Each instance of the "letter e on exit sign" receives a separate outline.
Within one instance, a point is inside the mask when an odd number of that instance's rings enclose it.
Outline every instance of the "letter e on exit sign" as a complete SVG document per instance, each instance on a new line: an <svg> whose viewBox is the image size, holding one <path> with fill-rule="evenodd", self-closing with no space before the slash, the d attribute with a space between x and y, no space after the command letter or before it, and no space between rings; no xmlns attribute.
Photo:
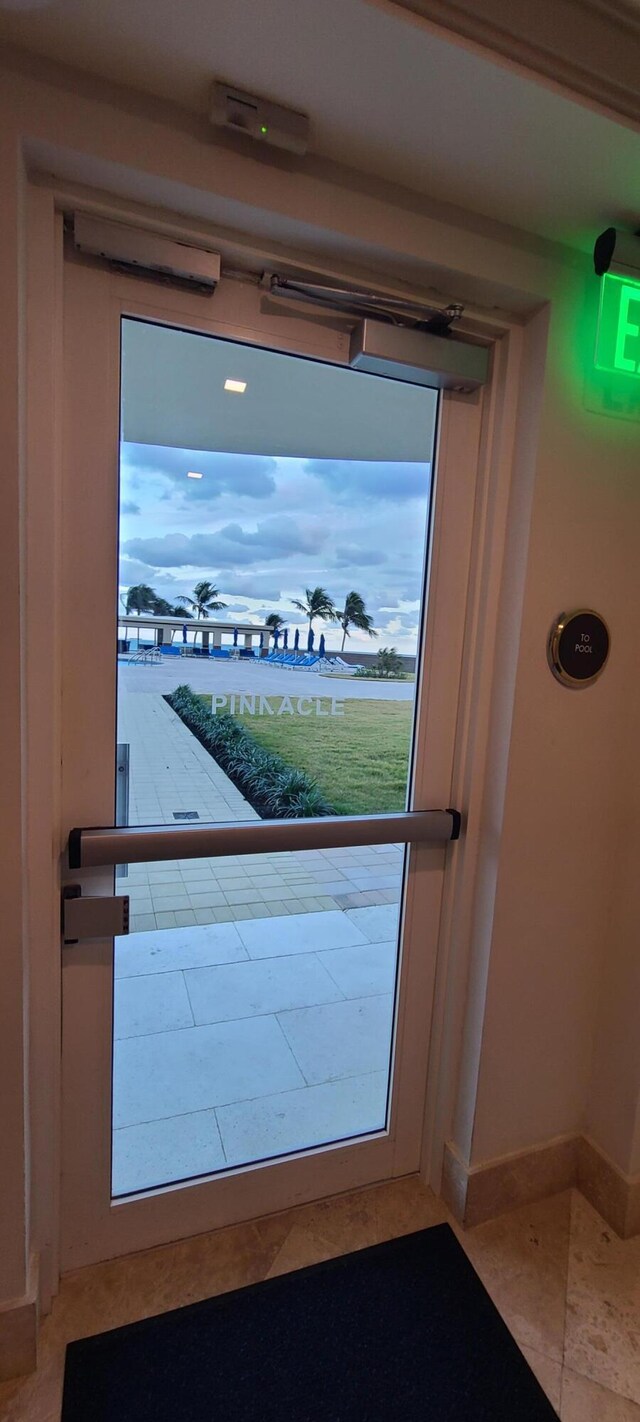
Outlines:
<svg viewBox="0 0 640 1422"><path fill-rule="evenodd" d="M640 281L607 272L602 278L596 347L595 366L600 369L640 378Z"/></svg>

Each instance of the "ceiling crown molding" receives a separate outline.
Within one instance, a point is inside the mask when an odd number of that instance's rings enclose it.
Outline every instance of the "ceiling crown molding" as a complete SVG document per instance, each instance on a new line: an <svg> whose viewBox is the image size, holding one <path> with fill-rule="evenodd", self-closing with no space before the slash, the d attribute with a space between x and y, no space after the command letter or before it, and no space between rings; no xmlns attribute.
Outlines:
<svg viewBox="0 0 640 1422"><path fill-rule="evenodd" d="M534 75L557 84L640 127L640 5L637 0L542 0L542 4L532 5L530 0L371 0L387 9L402 10L529 70Z"/></svg>

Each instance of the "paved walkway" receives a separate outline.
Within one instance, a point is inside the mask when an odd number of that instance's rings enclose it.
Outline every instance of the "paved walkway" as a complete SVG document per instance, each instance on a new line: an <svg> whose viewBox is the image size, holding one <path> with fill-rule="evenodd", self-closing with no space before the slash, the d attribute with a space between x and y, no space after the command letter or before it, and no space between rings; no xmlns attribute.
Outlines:
<svg viewBox="0 0 640 1422"><path fill-rule="evenodd" d="M176 824L175 812L195 811L200 819L214 821L257 820L259 816L210 755L188 729L159 693L148 693L138 697L121 691L119 696L118 739L130 745L130 789L129 822L133 824Z"/></svg>
<svg viewBox="0 0 640 1422"><path fill-rule="evenodd" d="M404 851L396 844L209 859L193 859L131 866L127 877L119 882L131 899L131 930L135 932L340 909L347 910L399 901ZM174 811L196 811L201 820L227 821L254 820L259 816L157 691L131 695L120 690L119 739L130 744L130 824L175 824Z"/></svg>
<svg viewBox="0 0 640 1422"><path fill-rule="evenodd" d="M113 1192L118 1195L385 1128L397 951L397 906L387 905L339 912L139 934L116 941L114 1093Z"/></svg>

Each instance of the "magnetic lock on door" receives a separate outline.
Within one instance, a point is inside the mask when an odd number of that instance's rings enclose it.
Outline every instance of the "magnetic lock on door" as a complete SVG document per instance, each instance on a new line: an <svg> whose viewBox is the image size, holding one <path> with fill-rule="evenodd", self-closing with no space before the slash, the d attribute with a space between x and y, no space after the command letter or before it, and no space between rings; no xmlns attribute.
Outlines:
<svg viewBox="0 0 640 1422"><path fill-rule="evenodd" d="M77 884L64 887L62 901L62 935L64 944L72 944L87 938L102 938L129 934L129 896L82 896L81 889Z"/></svg>

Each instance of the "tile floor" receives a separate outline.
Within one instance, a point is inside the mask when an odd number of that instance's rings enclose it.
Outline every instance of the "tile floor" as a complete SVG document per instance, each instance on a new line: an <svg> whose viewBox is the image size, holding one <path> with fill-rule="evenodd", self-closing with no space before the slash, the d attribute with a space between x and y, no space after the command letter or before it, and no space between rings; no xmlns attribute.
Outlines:
<svg viewBox="0 0 640 1422"><path fill-rule="evenodd" d="M473 1264L563 1422L640 1422L640 1351L638 1329L640 1306L640 1238L620 1242L578 1192L567 1192L464 1232L452 1224ZM68 1275L41 1330L39 1367L35 1375L0 1385L0 1417L5 1422L59 1422L65 1342L149 1316L424 1227L450 1219L444 1206L413 1177L320 1202Z"/></svg>
<svg viewBox="0 0 640 1422"><path fill-rule="evenodd" d="M397 906L383 905L350 910L153 931L116 940L114 1016L114 1119L113 1190L118 1195L384 1127L397 949Z"/></svg>
<svg viewBox="0 0 640 1422"><path fill-rule="evenodd" d="M398 903L400 899L404 853L396 844L328 850L316 850L169 862L130 866L126 877L118 880L118 890L130 896L132 932L273 917Z"/></svg>

